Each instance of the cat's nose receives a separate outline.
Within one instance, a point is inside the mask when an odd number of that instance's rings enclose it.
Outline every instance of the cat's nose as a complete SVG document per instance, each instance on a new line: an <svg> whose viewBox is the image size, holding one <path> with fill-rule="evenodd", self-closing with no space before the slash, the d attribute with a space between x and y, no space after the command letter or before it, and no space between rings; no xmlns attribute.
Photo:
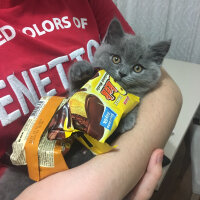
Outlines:
<svg viewBox="0 0 200 200"><path fill-rule="evenodd" d="M125 77L127 75L123 72L119 71L119 76L120 74L121 78Z"/></svg>

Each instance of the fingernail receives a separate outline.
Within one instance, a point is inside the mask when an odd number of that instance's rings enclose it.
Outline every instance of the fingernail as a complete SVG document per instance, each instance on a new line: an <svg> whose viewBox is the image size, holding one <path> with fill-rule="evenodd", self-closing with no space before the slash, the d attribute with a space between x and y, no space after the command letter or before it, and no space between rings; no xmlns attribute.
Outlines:
<svg viewBox="0 0 200 200"><path fill-rule="evenodd" d="M161 152L160 152L157 157L156 162L157 163L159 164L162 163L163 159L163 154L165 153Z"/></svg>

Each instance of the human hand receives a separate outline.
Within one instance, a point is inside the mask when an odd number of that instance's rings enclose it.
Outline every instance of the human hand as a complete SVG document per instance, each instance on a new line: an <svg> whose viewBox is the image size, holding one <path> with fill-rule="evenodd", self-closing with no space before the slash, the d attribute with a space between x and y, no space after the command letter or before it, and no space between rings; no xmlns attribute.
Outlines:
<svg viewBox="0 0 200 200"><path fill-rule="evenodd" d="M145 173L139 182L133 190L129 193L125 199L128 200L146 200L150 199L159 180L162 174L162 166L163 154L164 154L162 149L156 149L152 154L149 161L146 172Z"/></svg>

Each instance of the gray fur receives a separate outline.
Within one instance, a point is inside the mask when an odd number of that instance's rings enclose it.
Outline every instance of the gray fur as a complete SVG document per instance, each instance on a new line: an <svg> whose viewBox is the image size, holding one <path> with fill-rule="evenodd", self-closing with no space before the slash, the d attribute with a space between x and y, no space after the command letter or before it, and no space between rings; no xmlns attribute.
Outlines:
<svg viewBox="0 0 200 200"><path fill-rule="evenodd" d="M71 94L78 90L82 85L80 85L82 76L82 83L86 81L91 78L94 71L94 67L99 67L104 69L113 77L115 81L119 83L127 92L132 93L142 98L143 98L145 94L157 86L161 76L161 69L160 69L162 62L170 47L170 41L162 41L157 43L153 45L148 45L143 41L141 37L125 33L120 23L116 18L110 24L103 42L100 46L95 53L93 62L91 64L86 61L81 61L74 64L70 69L69 78L71 86ZM117 130L118 132L123 133L131 129L135 125L138 107L132 111L123 119L121 121ZM143 66L143 70L139 73L136 73L132 68L137 65ZM116 64L112 61L113 56L119 56L121 60L120 63ZM80 72L80 68L84 75L83 77ZM83 72L87 69L87 73Z"/></svg>
<svg viewBox="0 0 200 200"><path fill-rule="evenodd" d="M17 196L27 187L33 183L35 182L31 180L30 180L25 171L19 169L13 168L8 168L0 179L0 200L13 200Z"/></svg>

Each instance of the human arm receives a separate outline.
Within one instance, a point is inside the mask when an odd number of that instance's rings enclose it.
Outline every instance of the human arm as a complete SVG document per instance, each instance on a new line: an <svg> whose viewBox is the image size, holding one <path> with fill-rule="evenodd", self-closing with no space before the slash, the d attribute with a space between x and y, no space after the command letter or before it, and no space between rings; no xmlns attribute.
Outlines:
<svg viewBox="0 0 200 200"><path fill-rule="evenodd" d="M124 200L149 200L152 196L158 183L158 182L162 175L162 164L164 151L161 149L157 149L155 150L154 150L151 156L145 173L138 183L137 184L129 193L125 198Z"/></svg>
<svg viewBox="0 0 200 200"><path fill-rule="evenodd" d="M182 103L182 97L179 89L173 81L163 69L162 71L162 77L160 85L155 90L151 92L144 98L139 110L137 122L133 129L119 137L115 142L118 146L118 150L107 153L96 157L84 164L73 169L55 174L27 188L17 199L66 199L88 199L86 200L95 199L104 200L109 199L120 200L136 185L144 173L149 159L154 149L158 148L162 148L165 144L176 122Z"/></svg>

